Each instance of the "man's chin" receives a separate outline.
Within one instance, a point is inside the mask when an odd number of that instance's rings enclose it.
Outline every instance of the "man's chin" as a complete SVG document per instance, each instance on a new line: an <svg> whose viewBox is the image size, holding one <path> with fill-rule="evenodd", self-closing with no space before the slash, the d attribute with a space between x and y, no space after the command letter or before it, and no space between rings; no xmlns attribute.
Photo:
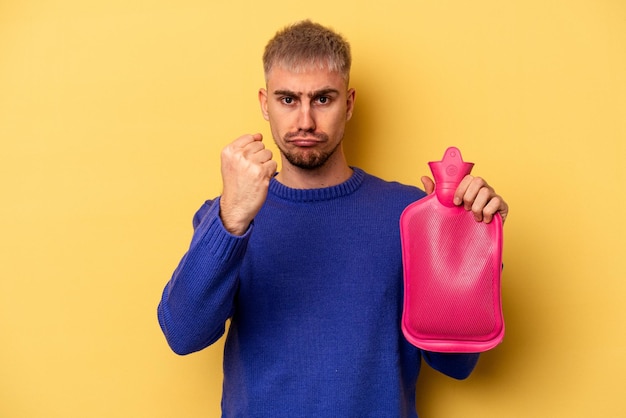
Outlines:
<svg viewBox="0 0 626 418"><path fill-rule="evenodd" d="M339 148L340 144L336 144L338 145L330 151L326 151L326 152L315 149L300 149L295 152L287 152L281 151L286 160L292 165L303 170L314 170L323 167Z"/></svg>
<svg viewBox="0 0 626 418"><path fill-rule="evenodd" d="M318 155L320 154L310 155L308 152L307 155L285 155L285 157L290 164L298 168L306 170L313 170L317 169L321 167L328 161L329 155Z"/></svg>

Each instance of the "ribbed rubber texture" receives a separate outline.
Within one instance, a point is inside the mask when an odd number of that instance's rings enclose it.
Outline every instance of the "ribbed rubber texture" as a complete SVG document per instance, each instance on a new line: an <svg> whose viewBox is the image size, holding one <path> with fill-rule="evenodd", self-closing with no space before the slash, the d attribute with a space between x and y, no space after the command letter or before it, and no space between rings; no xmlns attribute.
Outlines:
<svg viewBox="0 0 626 418"><path fill-rule="evenodd" d="M478 352L490 349L502 340L504 328L501 306L500 285L501 274L502 232L501 218L497 216L490 224L475 221L472 214L461 207L443 207L432 195L406 208L401 219L401 228L405 284L405 294L402 327L406 337L413 344L423 349L444 352Z"/></svg>

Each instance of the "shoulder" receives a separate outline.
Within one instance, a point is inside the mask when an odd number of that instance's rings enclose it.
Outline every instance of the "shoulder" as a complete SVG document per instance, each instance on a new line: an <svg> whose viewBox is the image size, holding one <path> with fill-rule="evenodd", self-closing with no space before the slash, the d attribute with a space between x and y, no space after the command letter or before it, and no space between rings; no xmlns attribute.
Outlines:
<svg viewBox="0 0 626 418"><path fill-rule="evenodd" d="M362 170L355 168L355 170L359 170L363 172L364 177L362 186L365 192L367 193L385 200L392 199L400 202L404 204L408 204L413 202L426 196L425 192L419 188L413 185L404 184L396 181L389 181L365 172Z"/></svg>

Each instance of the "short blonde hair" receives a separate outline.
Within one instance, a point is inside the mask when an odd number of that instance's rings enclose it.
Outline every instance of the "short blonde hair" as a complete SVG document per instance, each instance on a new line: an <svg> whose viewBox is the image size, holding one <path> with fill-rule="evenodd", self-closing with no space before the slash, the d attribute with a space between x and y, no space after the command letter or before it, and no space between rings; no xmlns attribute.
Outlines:
<svg viewBox="0 0 626 418"><path fill-rule="evenodd" d="M266 81L271 70L274 65L279 65L291 71L298 72L311 68L324 69L340 72L348 84L351 64L351 55L350 46L346 39L331 29L309 20L305 20L288 26L277 32L273 38L267 43L263 56L263 62Z"/></svg>

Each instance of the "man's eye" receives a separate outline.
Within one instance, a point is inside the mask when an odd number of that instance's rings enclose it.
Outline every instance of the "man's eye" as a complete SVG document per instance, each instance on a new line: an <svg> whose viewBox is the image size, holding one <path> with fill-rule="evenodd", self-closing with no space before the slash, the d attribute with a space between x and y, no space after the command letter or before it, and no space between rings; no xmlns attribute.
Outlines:
<svg viewBox="0 0 626 418"><path fill-rule="evenodd" d="M316 100L321 104L326 104L331 100L326 96L321 96Z"/></svg>
<svg viewBox="0 0 626 418"><path fill-rule="evenodd" d="M292 97L283 97L282 100L283 103L286 104L293 104L294 102L294 98Z"/></svg>

